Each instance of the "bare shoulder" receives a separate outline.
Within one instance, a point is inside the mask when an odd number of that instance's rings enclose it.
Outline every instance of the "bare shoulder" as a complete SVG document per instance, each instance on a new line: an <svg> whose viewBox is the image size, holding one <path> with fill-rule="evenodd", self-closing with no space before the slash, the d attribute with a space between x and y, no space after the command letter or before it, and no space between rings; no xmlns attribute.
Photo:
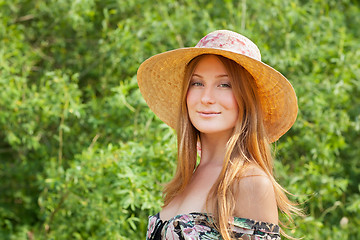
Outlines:
<svg viewBox="0 0 360 240"><path fill-rule="evenodd" d="M241 179L240 178L237 185L236 183L235 196L235 216L240 217L253 219L259 221L263 221L278 224L278 212L274 189L273 184L271 180L266 174L263 170L256 166L250 166L246 171Z"/></svg>
<svg viewBox="0 0 360 240"><path fill-rule="evenodd" d="M256 191L256 193L260 193L264 191L268 191L269 189L273 190L273 187L272 182L265 172L259 167L253 165L248 167L243 176L238 182L238 185L240 192L251 192Z"/></svg>

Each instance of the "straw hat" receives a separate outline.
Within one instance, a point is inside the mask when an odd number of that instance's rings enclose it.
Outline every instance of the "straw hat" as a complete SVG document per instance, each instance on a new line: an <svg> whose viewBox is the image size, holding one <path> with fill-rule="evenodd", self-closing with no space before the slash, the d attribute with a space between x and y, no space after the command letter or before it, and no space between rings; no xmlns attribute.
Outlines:
<svg viewBox="0 0 360 240"><path fill-rule="evenodd" d="M149 58L140 65L137 74L138 84L141 92L150 109L164 122L171 127L176 129L177 125L180 103L182 85L184 80L185 68L190 61L197 56L204 54L214 54L223 56L236 62L242 66L252 75L255 80L264 116L264 125L270 142L274 142L290 129L295 121L298 109L297 100L294 89L286 78L279 72L261 61L261 56L258 47L249 39L237 33L226 30L219 30L210 33L200 40L195 47L182 48L158 54Z"/></svg>

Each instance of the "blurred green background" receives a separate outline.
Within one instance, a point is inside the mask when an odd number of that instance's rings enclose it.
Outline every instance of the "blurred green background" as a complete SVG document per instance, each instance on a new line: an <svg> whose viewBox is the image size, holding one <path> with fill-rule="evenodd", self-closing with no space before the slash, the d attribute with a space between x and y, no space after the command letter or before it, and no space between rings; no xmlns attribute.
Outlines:
<svg viewBox="0 0 360 240"><path fill-rule="evenodd" d="M276 154L275 173L279 183L296 195L292 199L303 203L307 216L295 219L296 227L287 231L290 235L307 239L360 239L360 62L360 7L358 1L346 0L288 0L252 1L166 0L153 1L145 0L0 0L0 239L145 239L147 216L155 213L160 209L162 184L170 180L175 167L176 151L176 139L173 131L160 121L147 107L137 87L136 72L141 62L154 54L180 47L194 46L202 36L215 29L228 29L242 33L254 41L261 50L263 61L283 73L293 85L297 93L299 105L298 119L292 129L273 146Z"/></svg>

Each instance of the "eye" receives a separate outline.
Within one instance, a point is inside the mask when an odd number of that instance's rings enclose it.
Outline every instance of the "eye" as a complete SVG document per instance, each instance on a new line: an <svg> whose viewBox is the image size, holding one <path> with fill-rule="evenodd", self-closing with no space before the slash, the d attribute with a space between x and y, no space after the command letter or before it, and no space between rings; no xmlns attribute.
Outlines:
<svg viewBox="0 0 360 240"><path fill-rule="evenodd" d="M192 82L191 81L191 86L202 86L204 85L200 82L196 81Z"/></svg>
<svg viewBox="0 0 360 240"><path fill-rule="evenodd" d="M221 83L219 86L219 87L224 88L231 88L231 84L229 83Z"/></svg>

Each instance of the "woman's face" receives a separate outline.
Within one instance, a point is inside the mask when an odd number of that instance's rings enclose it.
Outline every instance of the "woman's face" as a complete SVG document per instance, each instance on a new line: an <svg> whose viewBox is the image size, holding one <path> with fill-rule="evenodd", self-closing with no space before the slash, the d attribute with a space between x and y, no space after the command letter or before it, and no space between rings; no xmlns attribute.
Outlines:
<svg viewBox="0 0 360 240"><path fill-rule="evenodd" d="M209 55L202 58L197 65L191 78L186 100L190 119L195 128L202 133L227 133L232 131L238 119L238 115L239 111L237 103L231 87L231 82L225 67L217 57L213 55Z"/></svg>

